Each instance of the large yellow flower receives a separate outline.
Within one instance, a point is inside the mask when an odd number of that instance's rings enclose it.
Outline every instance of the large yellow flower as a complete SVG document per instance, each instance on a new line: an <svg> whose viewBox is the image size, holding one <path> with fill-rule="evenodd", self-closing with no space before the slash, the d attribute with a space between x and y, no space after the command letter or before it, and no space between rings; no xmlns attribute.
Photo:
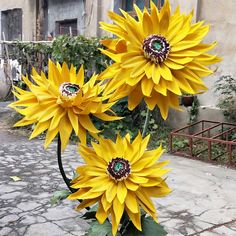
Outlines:
<svg viewBox="0 0 236 236"><path fill-rule="evenodd" d="M78 177L74 180L72 187L80 190L67 197L72 200L77 199L84 199L77 209L80 210L97 202L99 206L96 217L101 225L111 214L112 228L113 235L117 234L116 233L122 216L125 211L137 229L141 230L140 213L140 207L149 214L157 221L157 216L155 207L150 197L163 197L171 192L162 176L170 170L162 169L169 161L157 162L163 151L161 146L155 150L145 152L150 136L142 139L140 132L131 144L129 135L123 138L118 135L115 143L108 139L99 138L99 144L93 142L91 148L84 145L80 145L80 153L86 164L77 168Z"/></svg>
<svg viewBox="0 0 236 236"><path fill-rule="evenodd" d="M203 21L192 24L192 12L189 15L181 14L178 7L172 16L171 14L170 5L168 0L159 12L153 1L150 4L150 12L146 9L142 12L135 4L134 6L137 16L137 20L129 15L126 11L121 10L122 16L109 11L109 17L113 20L115 24L101 23L102 29L111 32L118 38L102 40L103 44L109 48L101 51L116 62L101 75L100 79L111 79L106 89L106 93L110 93L116 89L115 95L124 96L128 95L129 109L132 110L144 99L149 109L153 110L156 105L160 108L161 113L164 119L167 118L169 106L178 110L179 106L178 96L183 92L195 94L207 89L204 84L202 78L208 76L214 72L205 66L221 61L221 59L214 55L207 54L206 52L214 47L217 43L209 44L203 44L202 41L209 30L209 25L203 25Z"/></svg>
<svg viewBox="0 0 236 236"><path fill-rule="evenodd" d="M40 76L33 68L32 73L32 83L27 77L23 77L24 82L28 85L29 91L14 87L17 92L13 92L18 99L19 100L9 105L25 117L14 125L17 126L23 126L35 123L36 124L30 138L31 139L37 136L41 133L47 130L45 145L46 149L59 132L62 143L62 149L64 150L68 142L68 141L73 129L82 143L86 143L86 130L90 132L93 135L99 132L93 124L90 118L90 114L105 121L110 121L120 119L119 117L109 115L104 112L108 111L111 112L110 107L114 104L113 102L105 103L103 102L109 98L101 95L101 94L105 87L100 83L96 83L97 75L93 75L87 83L84 82L84 70L82 65L78 73L76 73L76 68L72 65L70 69L68 67L65 62L61 67L58 62L56 66L50 59L49 63L48 80L43 72Z"/></svg>

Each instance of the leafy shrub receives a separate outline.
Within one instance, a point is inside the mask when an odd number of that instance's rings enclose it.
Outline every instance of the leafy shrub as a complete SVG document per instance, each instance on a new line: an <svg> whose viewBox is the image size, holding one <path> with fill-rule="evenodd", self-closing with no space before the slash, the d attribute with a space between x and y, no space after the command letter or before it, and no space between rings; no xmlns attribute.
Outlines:
<svg viewBox="0 0 236 236"><path fill-rule="evenodd" d="M222 108L223 113L227 120L231 121L236 122L236 79L229 75L223 75L216 81L215 86L215 92L219 94L220 96L219 101L217 105L221 110Z"/></svg>
<svg viewBox="0 0 236 236"><path fill-rule="evenodd" d="M44 43L46 42L21 42L17 41L9 46L10 56L11 59L17 59L22 66L22 74L30 74L32 67L35 67L38 71L42 71L47 72L47 66L49 57L53 60L61 63L65 61L69 65L73 64L78 69L82 63L85 68L87 73L87 77L90 77L94 72L99 73L105 69L106 65L110 64L111 60L106 56L101 53L99 49L103 47L100 43L100 38L94 38L88 39L83 36L79 36L73 37L65 35L58 36L53 42Z"/></svg>

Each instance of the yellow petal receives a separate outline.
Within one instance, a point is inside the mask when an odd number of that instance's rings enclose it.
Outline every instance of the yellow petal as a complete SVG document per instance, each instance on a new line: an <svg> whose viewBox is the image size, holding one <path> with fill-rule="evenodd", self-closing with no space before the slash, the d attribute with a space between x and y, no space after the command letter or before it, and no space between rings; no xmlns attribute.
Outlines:
<svg viewBox="0 0 236 236"><path fill-rule="evenodd" d="M51 121L46 121L44 122L38 122L33 131L29 139L32 139L40 134L45 131L45 130L49 128L50 122Z"/></svg>
<svg viewBox="0 0 236 236"><path fill-rule="evenodd" d="M31 119L29 120L25 118L22 119L16 123L15 122L14 127L24 126L35 123L37 120L36 119L34 120Z"/></svg>
<svg viewBox="0 0 236 236"><path fill-rule="evenodd" d="M165 80L169 81L173 80L171 71L166 65L162 64L158 66L158 69L160 74Z"/></svg>
<svg viewBox="0 0 236 236"><path fill-rule="evenodd" d="M160 70L157 68L160 66L157 66L154 64L153 63L154 67L153 65L152 78L154 83L157 84L159 83L161 77Z"/></svg>
<svg viewBox="0 0 236 236"><path fill-rule="evenodd" d="M57 127L56 129L52 130L49 131L48 129L45 140L44 148L47 149L49 145L55 137L57 134L59 130Z"/></svg>
<svg viewBox="0 0 236 236"><path fill-rule="evenodd" d="M188 40L190 41L181 41L176 44L171 48L171 52L173 52L171 53L181 51L183 50L192 48L200 43L199 39L198 41L192 41Z"/></svg>
<svg viewBox="0 0 236 236"><path fill-rule="evenodd" d="M101 203L100 202L98 209L96 213L96 217L99 223L102 224L104 223L108 216L108 215L103 208Z"/></svg>
<svg viewBox="0 0 236 236"><path fill-rule="evenodd" d="M79 129L78 136L80 140L80 141L82 144L86 144L87 140L86 135L86 131L82 125L79 125Z"/></svg>
<svg viewBox="0 0 236 236"><path fill-rule="evenodd" d="M121 204L123 204L125 200L127 193L127 189L123 182L120 181L118 184L117 191L117 197Z"/></svg>
<svg viewBox="0 0 236 236"><path fill-rule="evenodd" d="M106 198L108 202L112 202L115 197L117 193L117 186L115 183L109 187L106 192Z"/></svg>
<svg viewBox="0 0 236 236"><path fill-rule="evenodd" d="M61 142L62 146L62 150L64 151L69 141L69 139L71 135L72 130L72 126L67 115L63 117L60 122L59 127Z"/></svg>
<svg viewBox="0 0 236 236"><path fill-rule="evenodd" d="M139 187L139 184L134 183L128 179L127 179L125 180L124 181L124 182L126 186L126 188L132 191L136 191Z"/></svg>
<svg viewBox="0 0 236 236"><path fill-rule="evenodd" d="M74 113L72 109L68 109L68 117L70 121L70 123L71 123L76 135L78 135L79 129L79 121L78 116Z"/></svg>
<svg viewBox="0 0 236 236"><path fill-rule="evenodd" d="M143 177L137 176L139 175L131 174L129 176L129 180L133 182L133 183L142 184L143 183L147 183L148 181L148 179Z"/></svg>
<svg viewBox="0 0 236 236"><path fill-rule="evenodd" d="M114 209L111 209L111 213L112 227L112 236L116 236L116 235L118 228L119 225L116 223L116 219L115 214L113 210Z"/></svg>
<svg viewBox="0 0 236 236"><path fill-rule="evenodd" d="M80 115L79 117L79 121L82 126L87 130L90 132L95 133L99 133L100 131L95 127L90 119L91 118L87 115Z"/></svg>
<svg viewBox="0 0 236 236"><path fill-rule="evenodd" d="M100 119L104 121L113 121L123 119L123 117L111 116L104 113L98 113L100 114L95 114L93 115Z"/></svg>
<svg viewBox="0 0 236 236"><path fill-rule="evenodd" d="M113 201L113 209L117 225L119 225L120 221L124 211L124 203L120 203L120 202L116 196L115 199Z"/></svg>
<svg viewBox="0 0 236 236"><path fill-rule="evenodd" d="M136 194L138 198L146 207L150 209L150 211L154 212L156 211L155 207L153 203L146 193L144 191L140 190L141 191L136 192Z"/></svg>
<svg viewBox="0 0 236 236"><path fill-rule="evenodd" d="M175 63L174 61L169 60L165 60L164 63L168 68L176 70L182 69L185 67L183 65Z"/></svg>
<svg viewBox="0 0 236 236"><path fill-rule="evenodd" d="M171 189L167 188L169 187L167 186L160 187L162 186L158 187L151 187L145 188L145 192L150 196L158 198L156 197L163 197L169 194L170 192L171 194Z"/></svg>
<svg viewBox="0 0 236 236"><path fill-rule="evenodd" d="M154 86L154 84L152 80L150 79L146 79L148 78L144 77L141 82L141 84L142 92L144 96L149 96L147 97L151 96L152 90Z"/></svg>
<svg viewBox="0 0 236 236"><path fill-rule="evenodd" d="M133 213L137 213L139 212L139 208L135 194L131 191L128 191L127 196L125 202L126 207Z"/></svg>
<svg viewBox="0 0 236 236"><path fill-rule="evenodd" d="M135 77L139 76L139 75L144 73L145 71L145 67L148 61L144 60L143 62L138 65L138 68L137 66L135 67L134 68L131 72L130 77Z"/></svg>
<svg viewBox="0 0 236 236"><path fill-rule="evenodd" d="M65 110L60 107L59 106L56 110L55 108L55 112L53 118L51 120L49 129L52 130L56 128L58 125L59 127L59 124L62 118L65 116L66 112Z"/></svg>
<svg viewBox="0 0 236 236"><path fill-rule="evenodd" d="M58 104L53 104L55 105L52 105L46 108L38 119L41 123L42 122L46 121L52 118L58 110L59 107ZM42 110L42 107L39 108Z"/></svg>
<svg viewBox="0 0 236 236"><path fill-rule="evenodd" d="M142 231L141 222L140 211L140 209L138 213L132 213L126 206L125 210L127 213L132 222L136 228L140 231Z"/></svg>
<svg viewBox="0 0 236 236"><path fill-rule="evenodd" d="M76 84L78 84L81 88L84 84L84 71L83 64L82 64L77 75Z"/></svg>
<svg viewBox="0 0 236 236"><path fill-rule="evenodd" d="M90 199L84 200L77 206L76 210L79 211L94 204L98 201L98 198L94 198L96 199ZM69 196L68 199L70 199Z"/></svg>
<svg viewBox="0 0 236 236"><path fill-rule="evenodd" d="M106 196L107 195L103 194L101 200L102 206L103 204L103 209L107 212L110 207L112 206L112 202L108 202L106 198Z"/></svg>
<svg viewBox="0 0 236 236"><path fill-rule="evenodd" d="M128 101L128 109L131 110L132 110L139 105L143 97L143 92L142 94L141 88L142 87L138 86L129 94Z"/></svg>
<svg viewBox="0 0 236 236"><path fill-rule="evenodd" d="M143 29L144 37L146 37L152 34L153 32L153 26L152 21L148 13L146 12L144 12L143 16L143 20L142 25Z"/></svg>

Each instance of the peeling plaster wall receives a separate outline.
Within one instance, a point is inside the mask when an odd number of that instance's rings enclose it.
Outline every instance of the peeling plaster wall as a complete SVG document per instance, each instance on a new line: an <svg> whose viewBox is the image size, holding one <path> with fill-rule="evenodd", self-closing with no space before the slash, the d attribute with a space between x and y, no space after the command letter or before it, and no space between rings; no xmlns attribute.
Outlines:
<svg viewBox="0 0 236 236"><path fill-rule="evenodd" d="M194 8L194 11L193 20L196 21L197 16L198 0L170 0L172 11L172 12L177 8L175 7L180 6L180 9L182 13L186 13L186 14L190 13Z"/></svg>
<svg viewBox="0 0 236 236"><path fill-rule="evenodd" d="M114 1L100 0L88 0L86 1L85 10L85 34L87 37L102 36L104 35L111 36L111 34L104 31L100 29L99 22L101 21L108 22L106 23L112 22L107 15L109 10L110 11L114 9Z"/></svg>
<svg viewBox="0 0 236 236"><path fill-rule="evenodd" d="M48 0L48 33L54 32L53 33L55 36L56 27L56 23L57 21L61 21L73 19L77 19L77 29L78 35L83 35L84 33L84 13L85 15L84 6L84 1L82 0Z"/></svg>
<svg viewBox="0 0 236 236"><path fill-rule="evenodd" d="M217 64L218 68L217 72L213 75L205 79L209 91L201 96L200 99L201 103L207 106L216 105L217 103L217 96L213 93L214 88L214 84L217 79L222 75L231 75L236 78L236 53L236 14L236 1L234 0L221 1L215 0L199 0L200 5L198 15L199 15L198 20L206 20L204 21L212 26L210 32L206 38L206 42L210 42L217 41L218 45L211 52L223 57L223 61ZM217 68L214 65L213 68Z"/></svg>
<svg viewBox="0 0 236 236"><path fill-rule="evenodd" d="M35 0L0 0L0 11L4 11L13 9L17 8L21 8L23 12L22 17L22 40L33 40L35 39L36 31L36 13ZM1 23L0 25L0 30L1 34L0 35L0 39L2 39L2 34Z"/></svg>
<svg viewBox="0 0 236 236"><path fill-rule="evenodd" d="M204 20L206 24L210 24L211 28L209 34L205 38L203 42L206 43L218 42L217 46L209 53L216 54L223 58L223 61L215 65L211 66L212 70L217 69L216 73L205 78L204 78L208 91L198 96L201 105L200 110L199 119L207 119L211 120L224 121L224 116L222 115L222 111L218 108L216 106L218 102L218 95L214 92L216 80L222 75L231 75L236 78L236 71L235 67L236 61L236 14L236 1L234 0L221 1L217 0L190 0L188 4L189 10L190 12L192 6L196 4L194 8L196 12L195 14L197 21ZM178 128L186 124L188 120L188 116L187 109L183 108L185 112L180 112L172 111L168 120L169 120L172 126ZM182 6L187 0L171 0L172 5L177 5L177 2L181 2L181 6L182 10L187 9L187 5Z"/></svg>

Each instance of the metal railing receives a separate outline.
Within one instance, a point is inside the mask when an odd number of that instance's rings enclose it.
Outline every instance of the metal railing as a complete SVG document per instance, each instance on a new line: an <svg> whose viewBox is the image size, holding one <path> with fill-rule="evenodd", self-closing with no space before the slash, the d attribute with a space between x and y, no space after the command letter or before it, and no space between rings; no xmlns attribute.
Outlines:
<svg viewBox="0 0 236 236"><path fill-rule="evenodd" d="M227 162L230 166L236 166L236 153L233 151L236 150L236 123L231 123L214 121L206 120L202 120L195 123L176 130L171 133L169 138L170 148L170 152L173 154L192 158L196 159L200 159L198 156L204 152L207 152L208 156L207 160L211 162L218 159L221 155L226 155L228 159ZM212 155L214 154L212 149L215 144L219 145L221 150L225 150L218 155ZM178 143L182 140L187 141L187 145L183 147L175 147L176 139ZM196 128L198 130L195 132Z"/></svg>

